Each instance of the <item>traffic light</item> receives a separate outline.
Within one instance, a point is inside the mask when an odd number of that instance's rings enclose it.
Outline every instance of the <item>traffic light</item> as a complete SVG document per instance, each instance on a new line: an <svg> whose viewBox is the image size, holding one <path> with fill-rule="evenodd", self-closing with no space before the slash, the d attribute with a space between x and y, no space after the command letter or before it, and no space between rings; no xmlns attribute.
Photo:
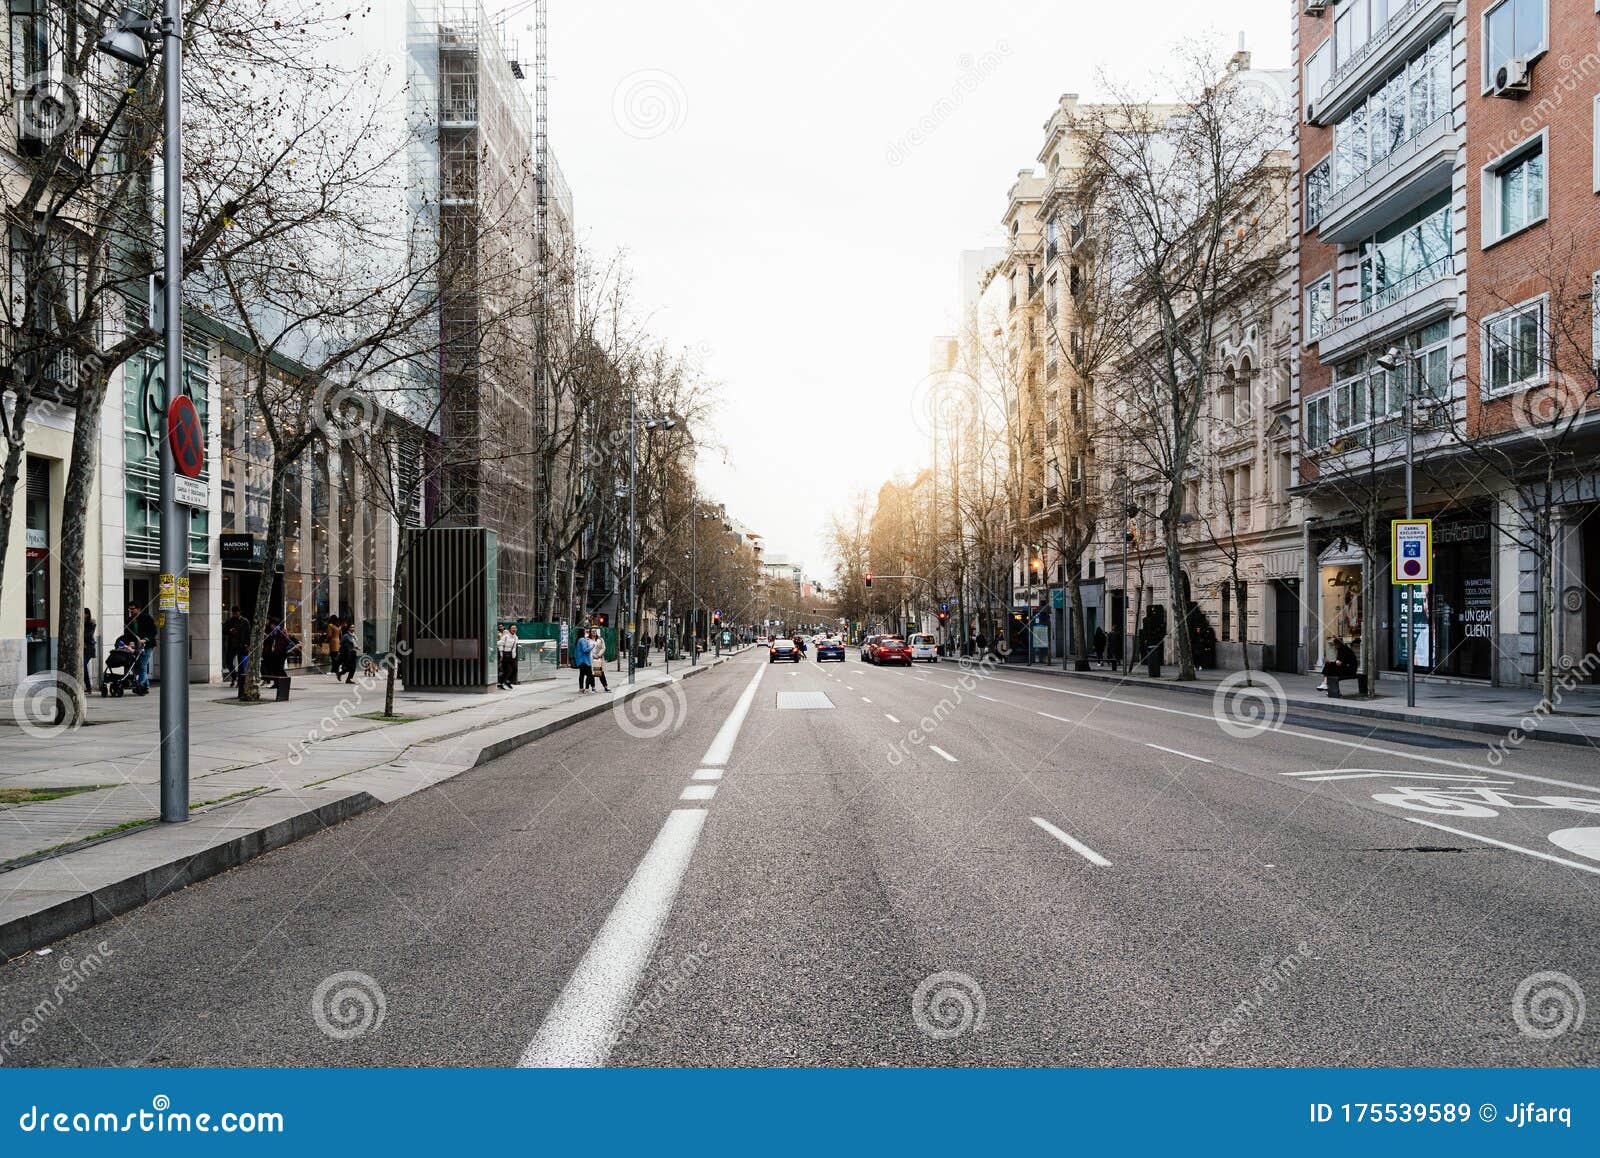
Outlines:
<svg viewBox="0 0 1600 1158"><path fill-rule="evenodd" d="M1030 569L1037 574L1042 568L1042 560L1036 556L1031 558L1030 563Z"/></svg>
<svg viewBox="0 0 1600 1158"><path fill-rule="evenodd" d="M948 613L942 610L937 613L938 622L944 623L948 618Z"/></svg>
<svg viewBox="0 0 1600 1158"><path fill-rule="evenodd" d="M871 589L873 585L873 577L869 572L865 577L865 586L867 589Z"/></svg>
<svg viewBox="0 0 1600 1158"><path fill-rule="evenodd" d="M594 626L603 627L607 626L608 618L606 614L602 613L594 616L593 618Z"/></svg>
<svg viewBox="0 0 1600 1158"><path fill-rule="evenodd" d="M712 619L713 625L720 626L722 620L720 611L714 611Z"/></svg>

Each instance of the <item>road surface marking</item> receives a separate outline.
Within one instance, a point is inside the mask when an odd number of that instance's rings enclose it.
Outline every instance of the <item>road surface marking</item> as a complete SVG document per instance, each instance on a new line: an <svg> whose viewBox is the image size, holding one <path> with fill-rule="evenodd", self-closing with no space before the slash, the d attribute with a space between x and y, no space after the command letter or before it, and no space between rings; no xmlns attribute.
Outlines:
<svg viewBox="0 0 1600 1158"><path fill-rule="evenodd" d="M896 717L887 713L884 713L886 720L887 718L890 722L898 725L900 722Z"/></svg>
<svg viewBox="0 0 1600 1158"><path fill-rule="evenodd" d="M1077 723L1077 721L1070 718L1064 717L1041 711L1040 710L1037 714L1056 721L1067 723Z"/></svg>
<svg viewBox="0 0 1600 1158"><path fill-rule="evenodd" d="M956 758L941 748L935 745L930 745L930 750L949 762L958 762Z"/></svg>
<svg viewBox="0 0 1600 1158"><path fill-rule="evenodd" d="M1587 864L1501 841L1485 836L1449 827L1433 822L1413 817L1403 817L1408 821L1520 853L1533 857L1600 875L1600 865Z"/></svg>
<svg viewBox="0 0 1600 1158"><path fill-rule="evenodd" d="M692 779L698 781L719 781L723 776L723 770L715 768L702 768L693 773Z"/></svg>
<svg viewBox="0 0 1600 1158"><path fill-rule="evenodd" d="M710 800L715 796L717 789L716 784L691 784L683 789L679 799L685 801Z"/></svg>
<svg viewBox="0 0 1600 1158"><path fill-rule="evenodd" d="M845 684L846 690L854 691L855 690L852 685Z"/></svg>
<svg viewBox="0 0 1600 1158"><path fill-rule="evenodd" d="M1145 746L1171 754L1199 762L1210 764L1212 760L1175 749L1152 743L1147 742Z"/></svg>
<svg viewBox="0 0 1600 1158"><path fill-rule="evenodd" d="M766 669L758 666L754 676L749 682L702 759L701 766L725 766L730 759L733 746L743 722L753 703L760 680Z"/></svg>
<svg viewBox="0 0 1600 1158"><path fill-rule="evenodd" d="M873 702L867 697L862 696L861 698L863 702L869 704Z"/></svg>
<svg viewBox="0 0 1600 1158"><path fill-rule="evenodd" d="M1484 772L1484 766L1407 751L1386 749L1359 742L1345 740L1280 727L1272 730L1279 735L1419 762L1477 772ZM1103 696L994 676L978 676L978 678L1133 708L1190 718L1215 723L1217 718L1210 713L1202 713ZM1595 791L1595 786L1498 768L1495 773L1502 776L1588 792Z"/></svg>
<svg viewBox="0 0 1600 1158"><path fill-rule="evenodd" d="M1111 862L1098 853L1048 821L1040 817L1031 817L1032 822L1089 861L1099 867L1110 867Z"/></svg>
<svg viewBox="0 0 1600 1158"><path fill-rule="evenodd" d="M610 1055L613 1036L622 1025L638 982L648 964L698 840L707 812L701 809L674 809L567 983L547 1013L537 1033L518 1060L520 1067L602 1066Z"/></svg>
<svg viewBox="0 0 1600 1158"><path fill-rule="evenodd" d="M1003 703L1001 701L989 696L978 694L978 699L993 703Z"/></svg>

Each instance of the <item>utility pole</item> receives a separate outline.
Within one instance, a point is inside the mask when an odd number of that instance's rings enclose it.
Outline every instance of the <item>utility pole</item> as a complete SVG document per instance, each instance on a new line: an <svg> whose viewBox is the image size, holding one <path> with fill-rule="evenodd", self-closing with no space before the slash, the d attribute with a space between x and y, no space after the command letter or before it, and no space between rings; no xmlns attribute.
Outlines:
<svg viewBox="0 0 1600 1158"><path fill-rule="evenodd" d="M697 526L699 519L697 493L692 493L691 498L691 636L690 644L691 666L697 666L697 656L698 652L697 641L699 607L697 597Z"/></svg>
<svg viewBox="0 0 1600 1158"><path fill-rule="evenodd" d="M634 684L636 680L637 636L638 629L636 605L637 587L636 541L637 419L636 390L630 387L629 394L629 480L628 489L629 511L628 517L629 557L629 570L626 618L628 657L628 684Z"/></svg>

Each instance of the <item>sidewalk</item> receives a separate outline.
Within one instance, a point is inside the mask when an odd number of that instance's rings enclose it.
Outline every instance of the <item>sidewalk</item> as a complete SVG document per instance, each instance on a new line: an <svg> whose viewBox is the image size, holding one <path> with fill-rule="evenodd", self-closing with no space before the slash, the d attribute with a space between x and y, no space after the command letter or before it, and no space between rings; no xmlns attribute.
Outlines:
<svg viewBox="0 0 1600 1158"><path fill-rule="evenodd" d="M397 723L367 717L382 713L385 686L380 678L344 684L323 673L296 677L288 703L241 704L225 685L192 685L190 715L190 821L180 826L152 824L159 816L158 696L92 700L89 724L72 731L17 726L9 716L0 727L0 958L8 957L94 924L364 811L422 790L651 689L708 670L737 652L702 656L698 667L674 661L670 678L659 661L637 671L637 683L629 689L625 672L608 671L613 691L579 695L574 671L507 691L472 694L396 692Z"/></svg>
<svg viewBox="0 0 1600 1158"><path fill-rule="evenodd" d="M1535 715L1541 698L1536 690L1417 680L1415 708L1405 707L1405 675L1385 672L1378 682L1378 698L1371 700L1358 699L1355 680L1343 682L1344 699L1332 699L1317 689L1321 676L1252 671L1254 684L1281 688L1286 706L1425 726L1460 729L1505 737L1515 730L1528 740L1600 747L1600 688L1586 684L1558 692L1556 712L1547 716ZM1176 665L1165 665L1162 679L1150 679L1142 665L1126 676L1099 666L1087 673L1051 667L1008 664L999 669L1009 674L1028 673L1132 687L1147 687L1214 698L1225 680L1232 695L1243 685L1243 671L1234 669L1200 671L1192 684L1175 682Z"/></svg>

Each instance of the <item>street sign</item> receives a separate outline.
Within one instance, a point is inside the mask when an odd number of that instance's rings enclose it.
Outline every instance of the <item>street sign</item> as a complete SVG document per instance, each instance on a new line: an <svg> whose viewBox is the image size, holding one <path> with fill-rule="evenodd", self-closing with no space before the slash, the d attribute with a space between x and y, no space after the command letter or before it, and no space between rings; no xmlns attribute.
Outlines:
<svg viewBox="0 0 1600 1158"><path fill-rule="evenodd" d="M198 413L192 400L186 395L179 395L170 402L168 417L168 436L177 473L192 478L197 478L204 467L204 436Z"/></svg>
<svg viewBox="0 0 1600 1158"><path fill-rule="evenodd" d="M1431 584L1433 555L1432 520L1426 519L1394 520L1392 524L1392 558L1391 569L1392 583L1398 585L1418 585Z"/></svg>
<svg viewBox="0 0 1600 1158"><path fill-rule="evenodd" d="M209 488L206 483L182 474L174 475L174 497L177 502L186 506L203 508L209 506Z"/></svg>

